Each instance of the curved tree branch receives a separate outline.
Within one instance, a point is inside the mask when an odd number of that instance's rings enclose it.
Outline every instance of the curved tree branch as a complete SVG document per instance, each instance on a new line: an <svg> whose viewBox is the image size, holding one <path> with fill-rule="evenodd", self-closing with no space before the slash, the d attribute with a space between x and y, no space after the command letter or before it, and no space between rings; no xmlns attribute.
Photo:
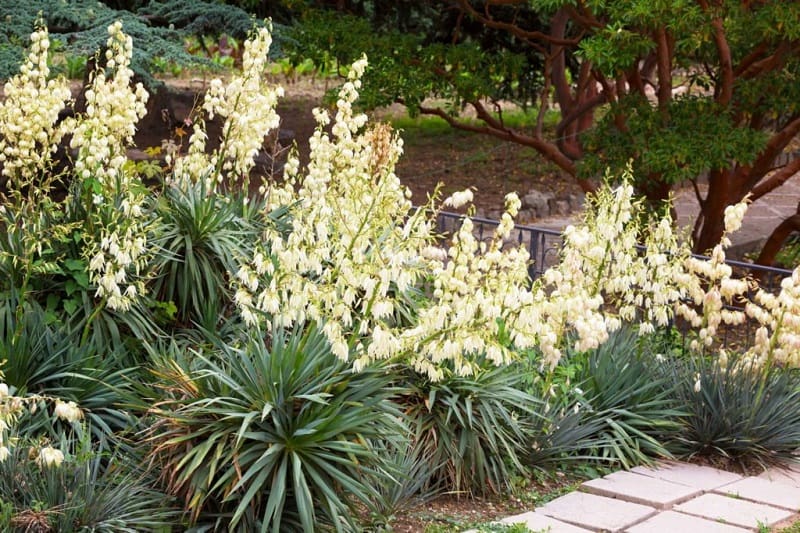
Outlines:
<svg viewBox="0 0 800 533"><path fill-rule="evenodd" d="M567 77L567 73L565 47L561 45L556 45L551 45L552 55L552 66L549 74L552 80L555 91L556 99L562 111L568 112L574 104L574 99L571 93L571 88ZM564 36L569 18L565 10L561 9L553 17L551 21L551 32L557 36Z"/></svg>
<svg viewBox="0 0 800 533"><path fill-rule="evenodd" d="M779 169L752 189L751 193L751 197L753 201L758 199L779 187L800 171L800 157L792 161L783 167Z"/></svg>
<svg viewBox="0 0 800 533"><path fill-rule="evenodd" d="M572 108L568 114L563 115L561 120L556 127L556 135L562 137L570 125L594 109L609 101L609 94L603 91L596 95L583 101Z"/></svg>
<svg viewBox="0 0 800 533"><path fill-rule="evenodd" d="M731 50L726 36L723 19L715 14L711 20L714 36L714 40L719 60L721 78L715 88L717 102L724 106L728 105L732 98L734 81L734 74ZM709 12L710 8L706 0L699 0L699 4L704 11Z"/></svg>
<svg viewBox="0 0 800 533"><path fill-rule="evenodd" d="M755 262L757 264L768 266L773 266L777 254L788 236L795 231L800 231L800 205L799 203L797 213L786 218L775 228L767 240Z"/></svg>
<svg viewBox="0 0 800 533"><path fill-rule="evenodd" d="M745 71L753 64L762 58L767 49L767 44L762 41L759 45L741 60L734 70L734 76L737 77L741 75Z"/></svg>
<svg viewBox="0 0 800 533"><path fill-rule="evenodd" d="M772 168L775 159L781 153L788 144L800 131L800 115L795 115L786 126L770 138L765 147L750 168L746 168L747 175L751 176L752 178L747 185L753 188L753 193L767 189L759 195L767 194L768 190L772 190L784 182L788 177L779 183L773 186L767 184L777 179L775 174L762 184L756 185Z"/></svg>
<svg viewBox="0 0 800 533"><path fill-rule="evenodd" d="M739 74L742 79L751 79L770 71L776 70L782 67L787 56L797 52L800 47L799 41L788 42L784 41L779 44L774 53L762 59L752 63Z"/></svg>
<svg viewBox="0 0 800 533"><path fill-rule="evenodd" d="M664 27L659 27L656 31L655 35L657 55L657 71L658 81L657 96L659 108L666 119L667 107L672 97L672 55L667 32Z"/></svg>
<svg viewBox="0 0 800 533"><path fill-rule="evenodd" d="M572 176L577 178L577 170L574 162L560 152L557 146L543 139L521 133L505 126L490 114L480 102L470 102L484 125L478 125L458 119L441 109L419 106L420 113L437 116L446 121L451 127L464 131L489 135L499 139L530 147L538 152L547 159ZM578 179L578 183L584 191L590 192L596 190L596 185L585 179Z"/></svg>
<svg viewBox="0 0 800 533"><path fill-rule="evenodd" d="M458 0L458 5L474 19L489 28L507 31L516 36L522 39L542 42L564 46L575 46L580 42L581 36L574 39L559 38L549 34L539 31L526 30L513 23L499 21L491 17L488 13L489 5L497 2L486 3L486 14L482 14L473 7L469 0ZM518 2L508 2L508 4L516 3Z"/></svg>

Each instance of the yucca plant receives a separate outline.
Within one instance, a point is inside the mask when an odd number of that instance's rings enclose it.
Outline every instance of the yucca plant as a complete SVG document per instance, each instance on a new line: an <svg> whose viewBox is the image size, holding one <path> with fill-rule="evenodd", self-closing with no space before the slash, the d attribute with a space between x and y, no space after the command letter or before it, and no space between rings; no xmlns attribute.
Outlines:
<svg viewBox="0 0 800 533"><path fill-rule="evenodd" d="M45 310L47 325L63 325L80 334L76 340L82 344L91 341L100 351L115 351L120 349L133 354L140 352L139 342L154 338L160 333L149 310L139 303L125 312L115 312L105 307L105 303L96 297L96 287L90 283L89 266L85 256L84 241L91 226L85 206L71 195L66 202L56 203L46 197L33 208L8 206L0 212L0 265L0 313L6 313L5 308L10 308L17 325L22 323L21 317L34 307ZM73 192L79 195L79 180L75 180Z"/></svg>
<svg viewBox="0 0 800 533"><path fill-rule="evenodd" d="M441 482L433 484L432 479L442 465L435 465L431 450L416 446L406 440L400 441L400 447L390 440L376 443L380 452L392 466L391 470L395 473L395 481L387 483L380 483L376 487L380 494L379 498L375 500L376 505L370 516L370 530L381 531L385 530L390 531L392 522L408 509L422 504L447 492L447 488Z"/></svg>
<svg viewBox="0 0 800 533"><path fill-rule="evenodd" d="M800 371L768 363L757 365L737 353L726 358L693 356L677 362L673 377L675 395L688 413L681 418L681 430L673 444L675 453L684 456L706 455L722 457L741 464L759 463L766 466L772 463L795 460L800 448L800 411L797 407L800 402Z"/></svg>
<svg viewBox="0 0 800 533"><path fill-rule="evenodd" d="M5 382L21 395L35 394L74 401L83 409L95 437L102 438L129 427L133 424L133 417L121 406L125 402L130 380L135 380L136 371L131 368L126 356L117 352L99 352L93 344L81 344L79 340L80 332L70 332L63 327L48 325L45 311L33 303L27 306L19 330L14 315L8 307L0 309L0 361L5 361L2 367ZM39 431L52 432L53 428L47 412L43 410L25 424L27 434L32 435Z"/></svg>
<svg viewBox="0 0 800 533"><path fill-rule="evenodd" d="M655 458L672 456L665 444L680 428L678 419L683 413L670 390L671 382L667 365L648 349L648 343L631 330L622 330L613 334L609 340L598 348L586 353L571 354L560 363L573 366L570 384L560 387L550 386L549 394L556 394L548 401L548 410L540 420L545 420L536 439L532 444L529 460L534 464L571 459L598 461L604 464L629 468L638 464L649 463Z"/></svg>
<svg viewBox="0 0 800 533"><path fill-rule="evenodd" d="M185 357L173 357L169 354L156 366L163 399L152 409L157 421L147 435L152 447L151 460L160 468L169 491L182 497L191 521L250 531L316 531L327 526L338 531L357 529L357 512L374 508L372 501L380 496L376 484L397 482L379 449L372 442L398 439L407 434L395 404L390 402L392 377L385 369L372 367L358 373L332 355L328 341L315 324L299 324L289 331L277 328L267 335L254 332L239 346L221 344L208 354L195 353L192 361Z"/></svg>
<svg viewBox="0 0 800 533"><path fill-rule="evenodd" d="M65 460L58 466L42 466L30 457L30 450L37 450L38 441L22 439L12 449L11 455L0 464L0 501L6 512L0 514L0 530L9 532L52 531L67 533L83 531L112 532L169 531L169 527L178 522L180 512L167 495L154 488L155 478L138 467L142 458L117 449L101 454L86 440L61 442L60 447L67 452Z"/></svg>
<svg viewBox="0 0 800 533"><path fill-rule="evenodd" d="M158 203L157 212L160 222L157 241L160 251L155 260L155 266L158 277L154 280L153 293L157 299L164 302L173 301L177 307L179 322L187 324L194 320L213 327L229 301L228 287L229 277L238 270L237 259L252 257L252 244L258 240L259 230L257 210L243 207L244 199L241 193L225 196L211 192L203 179L195 183L168 187Z"/></svg>
<svg viewBox="0 0 800 533"><path fill-rule="evenodd" d="M459 376L452 373L437 383L410 371L405 381L406 388L401 399L420 457L427 462L430 478L429 485L440 485L444 490L467 495L483 495L497 493L509 486L511 476L524 469L519 457L530 439L529 429L539 407L539 400L524 390L524 373L514 365L497 367L488 363L470 376Z"/></svg>

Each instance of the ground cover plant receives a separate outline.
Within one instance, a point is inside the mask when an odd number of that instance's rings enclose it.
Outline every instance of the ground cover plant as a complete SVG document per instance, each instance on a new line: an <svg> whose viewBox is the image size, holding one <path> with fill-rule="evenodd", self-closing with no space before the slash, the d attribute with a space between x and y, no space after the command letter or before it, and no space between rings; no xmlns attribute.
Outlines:
<svg viewBox="0 0 800 533"><path fill-rule="evenodd" d="M242 71L209 86L186 148L168 152L153 186L152 165L132 162L126 154L149 95L129 69L134 43L115 22L86 91L86 110L61 121L58 113L71 103L65 80L49 76L47 29L37 28L19 75L7 82L0 112L0 227L0 346L5 372L0 388L0 462L13 478L29 480L0 495L0 525L5 529L155 528L277 531L382 527L415 498L446 490L465 495L501 491L530 465L555 464L576 455L600 464L625 466L675 452L670 443L696 446L690 451L721 450L732 429L711 441L697 436L705 402L688 411L677 408L659 359L684 371L676 383L696 385L695 367L650 341L679 317L690 325L686 353L716 365L714 339L721 325L753 320L758 326L753 346L740 357L765 377L797 365L799 272L786 279L778 296L763 292L748 281L735 279L724 261L727 233L706 262L691 257L664 210L654 214L633 193L628 172L590 198L584 222L565 231L561 262L531 281L526 249L510 245L519 199L511 193L494 236L479 242L469 216L446 244L435 231L438 210L470 204L472 191L459 191L414 209L394 170L403 142L387 125L372 125L354 109L367 59L355 61L332 109L318 108L308 165L291 153L280 181L253 175L254 157L280 121L275 109L283 89L265 81L270 33L261 27L243 44ZM776 436L777 426L734 429L752 435L752 454L793 454L794 419L790 431ZM756 380L756 394L780 382L787 403L797 395L791 378ZM220 147L208 150L205 120L216 117L223 123ZM738 204L726 210L726 231L736 231L747 205ZM726 310L749 290L756 294L743 311ZM140 493L123 510L115 502L135 486ZM766 402L759 416L768 424L777 402ZM159 501L158 512L141 517L149 501ZM428 478L404 477L401 466ZM577 434L581 439L571 448L562 445ZM69 487L69 502L54 487ZM715 390L705 377L698 390ZM676 438L682 427L696 431Z"/></svg>

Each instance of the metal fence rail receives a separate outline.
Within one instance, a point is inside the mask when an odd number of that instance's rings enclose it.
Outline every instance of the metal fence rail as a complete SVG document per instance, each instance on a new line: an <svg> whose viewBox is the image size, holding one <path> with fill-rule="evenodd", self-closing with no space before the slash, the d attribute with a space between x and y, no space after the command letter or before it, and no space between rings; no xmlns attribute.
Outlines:
<svg viewBox="0 0 800 533"><path fill-rule="evenodd" d="M533 262L530 272L532 280L539 277L545 270L556 263L562 243L562 233L556 230L531 226L520 225L515 227L512 239L515 243L526 247ZM772 267L732 260L725 260L733 269L735 278L749 276L759 280L761 287L774 291L779 289L781 280L791 275L793 271L781 268ZM464 215L442 211L438 216L437 225L439 232L444 235L450 235L459 228ZM475 227L475 236L480 240L487 240L491 238L495 228L499 225L499 221L480 217L471 217ZM699 259L710 259L705 256L694 254Z"/></svg>
<svg viewBox="0 0 800 533"><path fill-rule="evenodd" d="M562 236L560 231L529 226L516 226L512 235L512 241L519 245L523 245L527 249L532 260L529 270L530 279L535 279L542 275L546 269L555 264L559 258L559 253L562 243ZM437 227L440 234L448 236L458 230L464 215L446 212L440 212L437 221ZM488 241L492 236L495 228L499 225L499 221L480 217L470 217L474 224L476 238L481 241Z"/></svg>

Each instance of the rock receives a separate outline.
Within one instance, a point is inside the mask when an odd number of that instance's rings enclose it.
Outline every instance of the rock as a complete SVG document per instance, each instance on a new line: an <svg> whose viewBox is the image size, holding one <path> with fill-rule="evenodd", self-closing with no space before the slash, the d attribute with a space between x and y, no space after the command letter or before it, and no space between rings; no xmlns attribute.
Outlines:
<svg viewBox="0 0 800 533"><path fill-rule="evenodd" d="M532 188L522 199L522 208L530 208L537 212L541 216L545 216L548 211L548 203L553 197L553 193L545 193Z"/></svg>
<svg viewBox="0 0 800 533"><path fill-rule="evenodd" d="M127 158L132 161L136 162L155 159L155 157L149 155L142 150L135 148L127 149Z"/></svg>
<svg viewBox="0 0 800 533"><path fill-rule="evenodd" d="M294 130L290 129L279 129L278 134L278 141L281 145L286 146L290 145L297 140L297 136Z"/></svg>
<svg viewBox="0 0 800 533"><path fill-rule="evenodd" d="M548 202L550 215L553 216L565 216L570 214L570 204L569 200L565 199L557 199L553 198Z"/></svg>
<svg viewBox="0 0 800 533"><path fill-rule="evenodd" d="M518 214L516 218L518 222L525 222L533 220L536 218L536 213L534 209L527 208L529 209L521 209Z"/></svg>
<svg viewBox="0 0 800 533"><path fill-rule="evenodd" d="M581 192L577 194L571 194L568 199L570 204L570 207L573 212L582 210L585 204L585 194Z"/></svg>

